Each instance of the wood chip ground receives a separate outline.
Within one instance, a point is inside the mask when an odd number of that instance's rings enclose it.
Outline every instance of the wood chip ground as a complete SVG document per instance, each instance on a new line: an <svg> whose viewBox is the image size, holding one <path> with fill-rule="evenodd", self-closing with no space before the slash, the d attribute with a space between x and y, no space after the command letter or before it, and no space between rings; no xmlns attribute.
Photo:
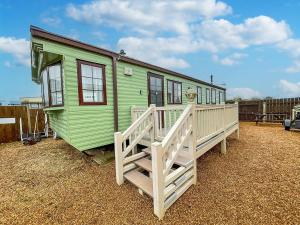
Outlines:
<svg viewBox="0 0 300 225"><path fill-rule="evenodd" d="M137 189L128 183L118 187L115 181L114 162L102 167L89 157L79 152L61 140L55 140L49 139L32 146L24 146L18 142L0 145L0 224L101 224L105 225L114 224L182 224L243 224L247 225L256 224L300 224L300 133L284 131L281 127L256 126L253 124L241 123L240 141L230 137L227 155L221 155L219 145L198 159L198 183L193 186L167 211L163 221L158 221L154 215L151 200L138 194Z"/></svg>

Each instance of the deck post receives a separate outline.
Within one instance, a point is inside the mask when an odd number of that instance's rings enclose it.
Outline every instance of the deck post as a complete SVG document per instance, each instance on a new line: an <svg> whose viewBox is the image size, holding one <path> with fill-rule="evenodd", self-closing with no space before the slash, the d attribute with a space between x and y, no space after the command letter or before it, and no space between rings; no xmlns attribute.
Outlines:
<svg viewBox="0 0 300 225"><path fill-rule="evenodd" d="M238 127L236 131L236 138L239 139L240 137L240 130L239 132L240 128Z"/></svg>
<svg viewBox="0 0 300 225"><path fill-rule="evenodd" d="M196 148L196 141L197 132L196 134L197 126L196 127L197 122L196 107L194 102L190 102L192 115L192 130L189 142L189 149L191 156L193 160L193 184L196 184L197 182L197 165Z"/></svg>
<svg viewBox="0 0 300 225"><path fill-rule="evenodd" d="M152 172L153 188L154 214L160 219L162 219L164 215L165 211L164 204L164 189L165 185L163 171L163 151L162 144L159 142L154 142L156 143L152 143L151 147L152 157Z"/></svg>
<svg viewBox="0 0 300 225"><path fill-rule="evenodd" d="M123 170L123 164L122 147L122 138L123 140L122 133L120 132L116 132L114 136L115 142L115 160L116 176L116 180L118 185L120 185L124 183Z"/></svg>
<svg viewBox="0 0 300 225"><path fill-rule="evenodd" d="M226 154L226 138L224 138L221 142L221 152L222 154Z"/></svg>

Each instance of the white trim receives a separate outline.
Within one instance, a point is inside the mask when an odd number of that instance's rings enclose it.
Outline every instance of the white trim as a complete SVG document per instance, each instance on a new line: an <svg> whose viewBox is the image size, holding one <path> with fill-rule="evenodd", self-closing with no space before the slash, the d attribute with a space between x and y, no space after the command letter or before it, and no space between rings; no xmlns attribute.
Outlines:
<svg viewBox="0 0 300 225"><path fill-rule="evenodd" d="M0 124L15 124L16 122L15 118L0 118Z"/></svg>

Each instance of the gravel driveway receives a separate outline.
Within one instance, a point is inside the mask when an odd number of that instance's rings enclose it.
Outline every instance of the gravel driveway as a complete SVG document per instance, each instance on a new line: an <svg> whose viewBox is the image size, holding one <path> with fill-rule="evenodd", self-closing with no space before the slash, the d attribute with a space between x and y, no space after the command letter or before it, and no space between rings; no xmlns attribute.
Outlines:
<svg viewBox="0 0 300 225"><path fill-rule="evenodd" d="M193 186L167 211L163 221L158 221L153 214L152 201L148 198L139 195L136 189L130 184L126 183L119 187L115 182L114 163L103 166L98 165L87 156L74 149L62 140L55 140L49 139L32 146L24 146L17 142L0 145L0 224L147 224L263 224L300 224L300 133L288 132L279 127L256 126L248 123L241 123L240 141L230 137L227 155L221 155L219 145L198 159L198 180L197 185Z"/></svg>

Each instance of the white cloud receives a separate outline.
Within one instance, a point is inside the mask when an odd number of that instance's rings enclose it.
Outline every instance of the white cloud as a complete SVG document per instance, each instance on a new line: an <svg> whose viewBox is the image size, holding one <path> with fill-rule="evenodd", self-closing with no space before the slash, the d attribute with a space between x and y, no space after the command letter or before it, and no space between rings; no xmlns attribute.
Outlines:
<svg viewBox="0 0 300 225"><path fill-rule="evenodd" d="M189 33L189 24L202 18L212 18L229 14L232 12L231 7L223 2L214 0L204 0L200 1L192 0L186 0L182 1L176 0L152 1L129 0L125 1L117 0L107 0L99 1L100 0L78 5L70 4L67 8L67 15L76 20L99 25L102 24L117 27L126 27L134 30L143 32L147 30L156 31L173 31L177 33Z"/></svg>
<svg viewBox="0 0 300 225"><path fill-rule="evenodd" d="M283 21L278 22L271 18L266 16L257 16L259 17L248 18L242 23L238 24L234 24L225 19L213 20L205 20L199 25L193 28L195 31L198 39L203 39L210 42L212 46L216 46L214 47L215 52L220 51L227 49L242 49L246 48L250 46L259 45L272 44L277 43L286 39L291 35L290 27Z"/></svg>
<svg viewBox="0 0 300 225"><path fill-rule="evenodd" d="M285 69L285 72L290 73L299 73L300 71L300 60L296 61L298 60L294 60L292 65Z"/></svg>
<svg viewBox="0 0 300 225"><path fill-rule="evenodd" d="M16 59L17 63L27 66L30 66L30 42L25 39L17 39L14 37L0 37L0 52L10 54Z"/></svg>
<svg viewBox="0 0 300 225"><path fill-rule="evenodd" d="M176 0L150 1L146 2L137 0L127 0L123 1L117 0L96 0L81 5L69 4L66 10L68 16L74 20L109 27L126 32L127 37L121 37L118 42L118 48L122 48L126 51L128 56L142 59L146 61L164 66L175 68L184 68L189 65L183 58L184 54L202 51L207 51L215 55L225 50L231 51L240 50L253 46L276 44L287 40L291 35L291 31L287 23L283 20L277 21L270 17L261 15L256 17L248 18L240 23L233 23L223 18L218 20L217 17L224 16L232 13L232 8L224 2L215 0L203 0L199 1L193 0ZM220 59L213 56L214 59L224 65L235 65L245 55L237 55L234 53L230 56Z"/></svg>
<svg viewBox="0 0 300 225"><path fill-rule="evenodd" d="M285 72L290 73L299 73L300 71L300 39L291 39L293 38L286 40L279 43L278 43L277 47L282 50L286 52L289 56L290 55L293 60L293 61L292 65L285 69Z"/></svg>
<svg viewBox="0 0 300 225"><path fill-rule="evenodd" d="M277 46L281 49L285 51L293 57L296 57L294 58L300 57L300 39L294 39L290 38L292 39L288 39L279 43L278 44Z"/></svg>
<svg viewBox="0 0 300 225"><path fill-rule="evenodd" d="M213 61L214 61L221 64L226 66L230 66L235 65L240 63L240 60L248 56L246 55L248 54L238 53L234 53L232 54L227 56L223 58L221 58L217 55L213 55L212 57Z"/></svg>
<svg viewBox="0 0 300 225"><path fill-rule="evenodd" d="M262 16L248 19L243 23L235 25L228 21L223 19L217 20L205 20L195 26L191 26L190 28L193 32L189 35L184 34L175 36L167 37L125 37L120 39L117 46L126 50L129 56L131 56L156 63L162 57L178 57L178 55L202 51L207 51L214 54L213 59L218 62L224 65L232 65L237 64L240 59L246 57L246 54L240 53L235 53L223 59L218 58L216 53L223 51L221 50L243 49L252 45L258 45L275 43L280 41L289 36L291 32L287 24L283 21L277 22L271 18ZM268 22L272 29L265 29L265 34L262 28L267 27ZM173 68L182 68L187 66L178 66L174 65ZM255 31L258 34L255 36Z"/></svg>
<svg viewBox="0 0 300 225"><path fill-rule="evenodd" d="M184 53L190 52L193 46L181 45L186 41L191 44L190 40L186 40L183 36L183 38L144 38L129 37L125 38L121 38L118 42L118 49L124 49L127 55L155 64L165 67L170 68L185 68L190 65L184 60L180 58L176 58L172 56L173 54Z"/></svg>
<svg viewBox="0 0 300 225"><path fill-rule="evenodd" d="M228 99L232 99L238 97L242 98L243 99L259 98L263 97L262 96L260 92L253 89L244 87L245 88L231 88L227 89L227 97Z"/></svg>
<svg viewBox="0 0 300 225"><path fill-rule="evenodd" d="M42 22L50 26L57 27L61 24L61 19L58 17L43 17L42 20Z"/></svg>
<svg viewBox="0 0 300 225"><path fill-rule="evenodd" d="M295 82L295 83L287 81L288 80L280 80L279 85L279 86L282 92L283 91L287 96L292 97L299 97L300 95L300 82Z"/></svg>

